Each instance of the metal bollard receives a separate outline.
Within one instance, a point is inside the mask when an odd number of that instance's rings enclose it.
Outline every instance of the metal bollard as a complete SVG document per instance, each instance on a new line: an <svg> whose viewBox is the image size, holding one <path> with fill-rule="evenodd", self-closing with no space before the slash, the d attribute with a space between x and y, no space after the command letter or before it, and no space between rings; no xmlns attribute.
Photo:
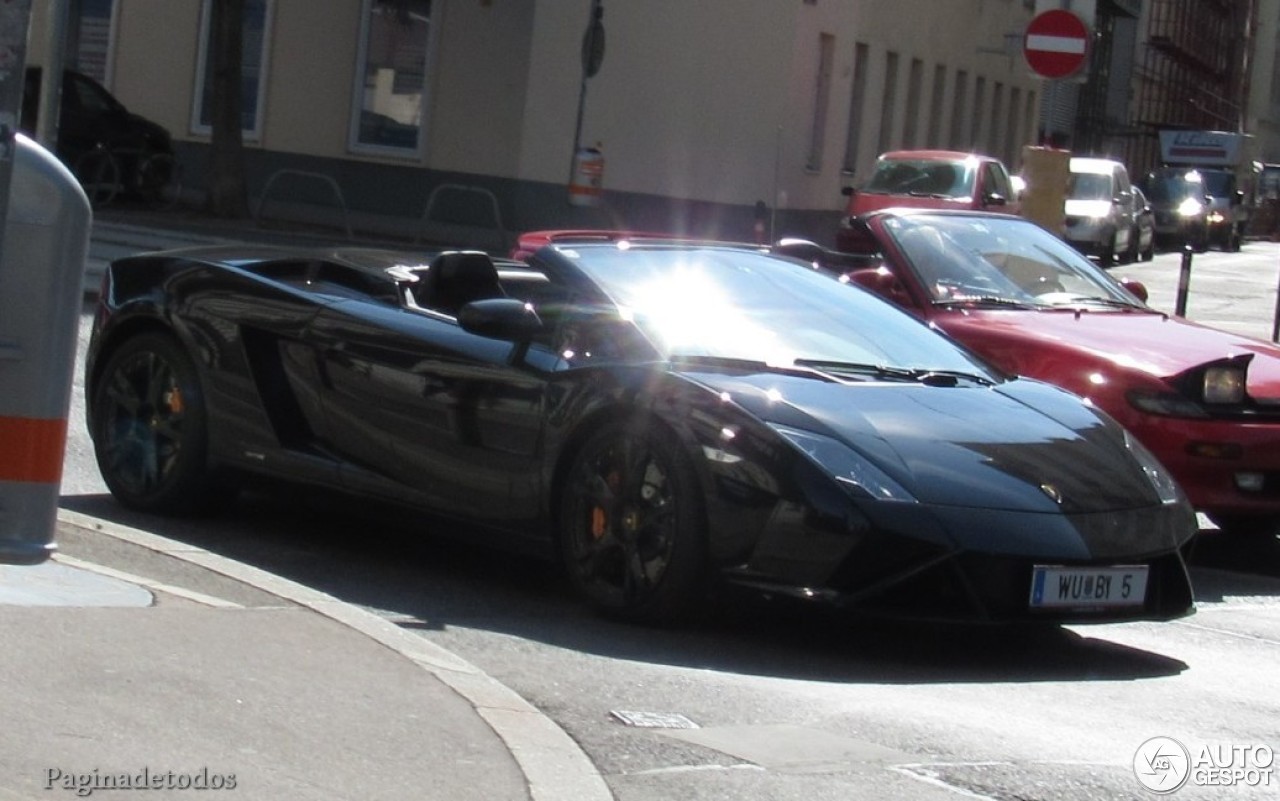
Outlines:
<svg viewBox="0 0 1280 801"><path fill-rule="evenodd" d="M1188 243L1183 248L1176 302L1175 315L1185 318L1193 252L1192 244Z"/></svg>
<svg viewBox="0 0 1280 801"><path fill-rule="evenodd" d="M1275 309L1273 316L1272 342L1280 342L1280 279L1278 279L1277 293Z"/></svg>
<svg viewBox="0 0 1280 801"><path fill-rule="evenodd" d="M91 218L88 200L70 172L48 151L20 135L16 139L10 201L3 231L3 256L0 260L0 564L38 564L55 552L55 529L81 309L83 276Z"/></svg>

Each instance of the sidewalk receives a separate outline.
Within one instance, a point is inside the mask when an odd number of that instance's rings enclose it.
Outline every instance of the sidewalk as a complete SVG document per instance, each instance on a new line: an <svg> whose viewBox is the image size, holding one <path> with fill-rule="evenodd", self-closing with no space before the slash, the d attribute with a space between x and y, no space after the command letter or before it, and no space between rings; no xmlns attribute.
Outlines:
<svg viewBox="0 0 1280 801"><path fill-rule="evenodd" d="M220 584L216 594L189 590L183 584L209 585L208 578L164 582L60 555L42 566L0 568L0 676L4 677L5 726L0 727L0 801L68 796L115 787L167 790L147 797L180 798L197 789L236 789L242 797L289 801L307 799L422 799L502 801L506 799L609 799L612 795L585 755L563 731L520 697L461 659L388 621L316 591L192 546L64 510L60 513L58 537L106 537L121 545L149 549L159 576L211 571Z"/></svg>
<svg viewBox="0 0 1280 801"><path fill-rule="evenodd" d="M381 617L317 591L201 549L66 510L59 510L57 542L93 542L92 553L128 548L146 569L127 573L107 565L109 558L78 559L62 554L39 566L0 566L0 672L5 726L0 727L0 801L94 796L109 790L153 790L147 798L188 798L194 790L234 790L242 798L288 801L308 799L388 799L606 801L613 796L589 759L563 730L517 694L455 655ZM177 230L108 219L94 223L85 286L95 290L107 260L141 251L229 241L276 241L284 245L321 244L306 237L213 225Z"/></svg>

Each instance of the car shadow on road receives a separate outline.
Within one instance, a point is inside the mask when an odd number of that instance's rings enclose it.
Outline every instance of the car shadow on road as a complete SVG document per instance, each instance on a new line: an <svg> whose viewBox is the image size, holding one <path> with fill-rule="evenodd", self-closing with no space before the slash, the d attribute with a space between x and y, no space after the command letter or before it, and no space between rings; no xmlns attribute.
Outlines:
<svg viewBox="0 0 1280 801"><path fill-rule="evenodd" d="M650 627L613 621L594 614L578 602L551 561L468 542L468 535L432 536L429 530L442 524L406 524L309 496L294 498L249 497L212 519L154 517L125 510L108 496L63 496L61 507L205 549L376 611L410 630L441 633L464 628L513 636L569 650L634 661L780 678L849 683L927 683L1076 681L1126 681L1174 675L1189 669L1184 661L1114 641L1086 629L963 626L867 620L825 607L733 590L717 592L698 616L673 627Z"/></svg>

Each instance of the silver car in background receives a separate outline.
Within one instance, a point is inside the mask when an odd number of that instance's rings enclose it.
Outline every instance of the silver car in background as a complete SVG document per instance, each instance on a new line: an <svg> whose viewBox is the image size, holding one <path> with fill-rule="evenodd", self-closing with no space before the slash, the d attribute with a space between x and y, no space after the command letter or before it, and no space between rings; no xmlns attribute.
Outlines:
<svg viewBox="0 0 1280 801"><path fill-rule="evenodd" d="M1135 213L1134 196L1126 167L1119 161L1101 158L1073 157L1070 161L1070 178L1066 202L1065 239L1084 254L1097 257L1099 263L1105 266L1115 263L1117 256L1126 256L1131 252Z"/></svg>

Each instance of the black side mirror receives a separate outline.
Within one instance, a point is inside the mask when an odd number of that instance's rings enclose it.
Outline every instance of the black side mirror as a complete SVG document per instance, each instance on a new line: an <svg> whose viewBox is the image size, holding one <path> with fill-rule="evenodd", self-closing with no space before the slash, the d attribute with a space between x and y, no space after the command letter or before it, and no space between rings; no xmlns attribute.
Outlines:
<svg viewBox="0 0 1280 801"><path fill-rule="evenodd" d="M855 194L855 190L853 186L844 186L841 190L841 194L846 197L850 197Z"/></svg>
<svg viewBox="0 0 1280 801"><path fill-rule="evenodd" d="M529 340L543 330L543 322L532 306L518 299L504 298L495 298L474 301L459 308L457 317L460 327L469 333L488 338L517 342Z"/></svg>

